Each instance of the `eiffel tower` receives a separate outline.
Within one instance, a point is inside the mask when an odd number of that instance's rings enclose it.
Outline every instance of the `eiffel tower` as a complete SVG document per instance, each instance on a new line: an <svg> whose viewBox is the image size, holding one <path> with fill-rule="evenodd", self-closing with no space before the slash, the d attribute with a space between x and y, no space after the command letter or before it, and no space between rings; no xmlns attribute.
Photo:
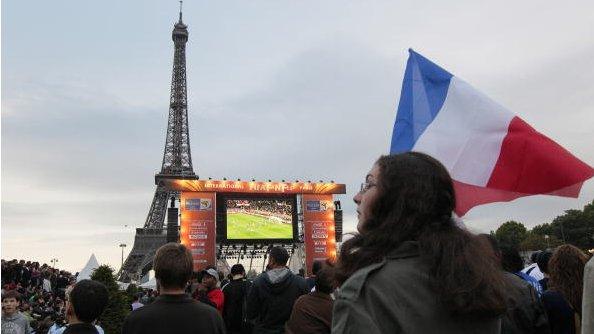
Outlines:
<svg viewBox="0 0 594 334"><path fill-rule="evenodd" d="M172 178L199 178L193 171L188 128L187 102L186 63L185 49L188 38L187 26L182 22L181 0L179 20L174 26L172 37L174 44L174 55L167 132L161 170L155 178L163 177ZM137 228L133 247L119 273L119 280L123 282L138 281L152 269L152 263L156 250L167 241L166 228L164 224L168 199L179 197L179 193L168 190L158 184L143 228Z"/></svg>

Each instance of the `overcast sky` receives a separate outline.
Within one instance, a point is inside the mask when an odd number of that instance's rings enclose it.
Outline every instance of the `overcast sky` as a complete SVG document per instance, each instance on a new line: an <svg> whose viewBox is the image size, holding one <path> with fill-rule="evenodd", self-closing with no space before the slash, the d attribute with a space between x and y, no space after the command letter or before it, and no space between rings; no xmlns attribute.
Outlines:
<svg viewBox="0 0 594 334"><path fill-rule="evenodd" d="M184 21L189 27L187 58L190 134L194 170L200 177L289 180L332 180L347 184L347 195L342 197L347 230L354 230L356 217L351 199L375 159L388 151L409 46L498 101L591 166L594 160L594 1L575 2L499 1L490 4L474 1L185 1ZM154 173L160 169L166 128L173 53L171 31L178 15L178 1L2 1L1 243L2 257L46 261L58 257L58 267L79 271L93 252L100 262L120 268L120 242L133 246L134 227L142 227L154 193ZM510 218L532 226L550 221L567 209L580 208L594 198L594 180L587 181L579 199L538 196L509 203L486 205L469 211L465 223L476 231L489 231Z"/></svg>

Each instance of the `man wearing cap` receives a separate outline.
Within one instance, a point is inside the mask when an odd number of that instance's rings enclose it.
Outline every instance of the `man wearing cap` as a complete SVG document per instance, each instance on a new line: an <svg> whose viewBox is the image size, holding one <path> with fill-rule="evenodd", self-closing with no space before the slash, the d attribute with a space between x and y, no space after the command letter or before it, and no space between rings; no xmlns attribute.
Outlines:
<svg viewBox="0 0 594 334"><path fill-rule="evenodd" d="M218 272L213 267L209 267L202 272L202 276L201 283L198 287L195 293L195 298L202 302L210 305L214 307L222 314L224 306L224 294L218 286Z"/></svg>

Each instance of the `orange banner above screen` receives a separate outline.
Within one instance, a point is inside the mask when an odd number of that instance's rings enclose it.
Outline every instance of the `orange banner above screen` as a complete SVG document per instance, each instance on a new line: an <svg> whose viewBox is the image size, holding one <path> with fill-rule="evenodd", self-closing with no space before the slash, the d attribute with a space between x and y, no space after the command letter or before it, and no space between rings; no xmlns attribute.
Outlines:
<svg viewBox="0 0 594 334"><path fill-rule="evenodd" d="M185 180L161 178L157 182L169 189L180 191L232 193L249 193L272 194L342 194L346 193L346 188L344 184L330 183L280 182L244 181L206 180Z"/></svg>

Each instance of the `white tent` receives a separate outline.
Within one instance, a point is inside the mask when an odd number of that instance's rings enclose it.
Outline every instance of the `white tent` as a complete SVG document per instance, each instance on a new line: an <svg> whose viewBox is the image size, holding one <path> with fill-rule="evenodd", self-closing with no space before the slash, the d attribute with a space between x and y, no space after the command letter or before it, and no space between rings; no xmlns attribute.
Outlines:
<svg viewBox="0 0 594 334"><path fill-rule="evenodd" d="M124 291L127 289L130 284L131 283L127 283L118 281L116 282L119 288L119 290Z"/></svg>
<svg viewBox="0 0 594 334"><path fill-rule="evenodd" d="M146 289L156 289L156 278L154 277L153 276L150 280L140 285L141 288Z"/></svg>
<svg viewBox="0 0 594 334"><path fill-rule="evenodd" d="M90 279L91 275L92 275L93 271L99 267L99 264L94 254L93 253L83 268L79 273L77 277L77 282L78 282L84 279Z"/></svg>

